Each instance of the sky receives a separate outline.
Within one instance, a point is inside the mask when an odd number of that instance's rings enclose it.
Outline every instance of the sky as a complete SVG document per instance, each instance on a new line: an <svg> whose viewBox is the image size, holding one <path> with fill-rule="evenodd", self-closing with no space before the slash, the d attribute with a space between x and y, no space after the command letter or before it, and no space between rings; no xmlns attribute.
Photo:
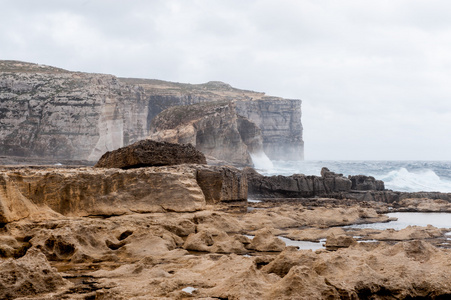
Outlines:
<svg viewBox="0 0 451 300"><path fill-rule="evenodd" d="M269 95L302 100L302 121L304 128L305 156L306 160L451 160L451 1L425 0L381 0L377 1L355 0L160 0L0 0L0 59L18 60L54 66L74 71L105 73L123 77L149 78L196 84L211 81L223 81L237 88L264 92Z"/></svg>

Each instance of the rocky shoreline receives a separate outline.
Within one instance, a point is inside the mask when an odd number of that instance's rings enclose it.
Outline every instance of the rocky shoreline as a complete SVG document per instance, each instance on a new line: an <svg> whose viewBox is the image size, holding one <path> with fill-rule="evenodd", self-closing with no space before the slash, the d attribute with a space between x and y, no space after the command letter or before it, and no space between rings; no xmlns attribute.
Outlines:
<svg viewBox="0 0 451 300"><path fill-rule="evenodd" d="M0 297L7 299L274 299L352 299L362 298L387 299L405 299L419 297L445 299L451 295L450 250L442 246L447 230L430 227L413 227L398 231L358 230L343 229L342 225L389 221L382 213L388 212L391 204L372 201L346 200L320 197L297 199L266 199L262 202L249 202L250 212L240 212L230 207L227 201L207 202L191 211L114 211L83 215L85 209L56 211L49 208L51 201L45 205L37 205L39 209L12 221L4 222L0 229L0 253L1 257ZM3 177L15 178L14 185L20 190L20 184L26 183L31 190L37 188L32 182L37 173L48 181L58 173L74 186L74 178L83 178L91 184L99 180L87 178L87 174L109 173L131 175L138 170L143 181L152 167L134 170L83 168L43 168L10 167L2 169ZM326 239L326 248L313 251L288 247L277 237L316 242ZM164 167L166 172L176 175L181 168L185 174L194 167L193 166ZM6 187L3 180L1 197L3 205ZM77 199L72 207L83 200L72 192L71 197ZM404 203L404 208L414 209L416 203ZM111 190L118 198L122 197L120 192ZM165 199L169 200L170 192L165 190ZM378 240L368 244L363 240ZM209 172L211 167L202 166ZM78 176L70 177L74 171Z"/></svg>
<svg viewBox="0 0 451 300"><path fill-rule="evenodd" d="M414 226L399 230L358 229L346 225L391 221L386 213L396 211L418 211L451 212L451 203L447 200L448 194L408 194L385 190L382 182L363 175L347 177L323 169L320 176L301 175L264 177L248 167L242 170L233 167L206 165L204 155L192 148L145 141L105 155L96 166L1 166L0 174L0 298L5 299L448 299L451 295L451 253L449 229ZM398 194L398 198L376 197L368 197L379 193ZM302 250L295 246L304 244L315 245L315 250ZM164 157L154 151L166 152Z"/></svg>

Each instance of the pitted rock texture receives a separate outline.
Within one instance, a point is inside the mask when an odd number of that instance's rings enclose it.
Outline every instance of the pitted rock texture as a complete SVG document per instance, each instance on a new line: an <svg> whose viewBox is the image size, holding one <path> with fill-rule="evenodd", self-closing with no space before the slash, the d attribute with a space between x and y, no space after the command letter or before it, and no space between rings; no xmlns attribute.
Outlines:
<svg viewBox="0 0 451 300"><path fill-rule="evenodd" d="M142 140L131 145L106 153L100 158L95 167L100 168L117 168L126 169L143 167L188 164L207 164L204 154L194 148L191 144L183 145L165 142L159 142L151 140Z"/></svg>
<svg viewBox="0 0 451 300"><path fill-rule="evenodd" d="M16 260L10 259L4 261L0 261L0 299L14 299L26 296L30 296L40 294L54 292L63 287L70 285L71 284L60 275L56 269L52 268L43 253L36 249L30 249L26 255Z"/></svg>
<svg viewBox="0 0 451 300"><path fill-rule="evenodd" d="M215 204L221 202L243 202L247 203L248 187L247 178L243 172L236 168L224 166L196 166L196 178L197 182L201 188L208 204Z"/></svg>
<svg viewBox="0 0 451 300"><path fill-rule="evenodd" d="M194 85L143 79L120 78L110 75L73 72L52 67L15 61L0 61L0 141L0 155L17 156L37 156L43 158L50 158L97 161L103 153L134 143L147 137L152 120L165 109L176 106L200 103L240 101L237 113L255 124L261 129L264 148L270 158L278 159L285 143L298 160L302 156L303 150L300 100L291 100L267 96L263 93L236 89L225 83L215 82Z"/></svg>
<svg viewBox="0 0 451 300"><path fill-rule="evenodd" d="M43 214L46 209L67 216L110 216L134 213L159 212L191 212L205 209L206 204L226 203L230 202L237 206L246 207L247 191L247 180L238 169L231 167L220 167L201 165L182 165L178 166L154 167L124 170L114 168L110 169L98 168L34 168L6 167L1 169L0 192L0 223L7 223L35 215Z"/></svg>
<svg viewBox="0 0 451 300"><path fill-rule="evenodd" d="M336 227L364 220L374 222L387 221L387 216L377 214L374 209L357 206L317 207L305 207L297 203L278 205L241 214L223 211L220 206L210 206L207 210L179 213L175 212L139 213L103 218L59 216L38 221L28 218L6 224L0 228L0 249L27 249L7 258L0 251L0 294L1 298L44 299L257 299L447 299L451 296L450 249L433 247L431 236L442 236L445 231L429 227L413 227L396 232L364 229L346 230ZM292 246L287 247L278 239L280 235L292 238L315 239L336 236L338 251L316 250L298 250ZM358 235L366 238L379 236L389 242L356 243L352 238ZM414 240L397 242L401 236Z"/></svg>

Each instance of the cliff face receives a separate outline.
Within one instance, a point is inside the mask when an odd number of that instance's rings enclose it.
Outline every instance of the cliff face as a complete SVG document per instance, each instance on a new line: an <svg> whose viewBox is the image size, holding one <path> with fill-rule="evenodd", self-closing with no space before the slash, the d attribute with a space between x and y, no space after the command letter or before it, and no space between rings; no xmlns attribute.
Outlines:
<svg viewBox="0 0 451 300"><path fill-rule="evenodd" d="M107 75L67 72L63 70L16 62L1 62L0 67L0 134L0 138L3 142L0 146L0 153L8 155L50 157L70 159L83 159L96 160L107 150L115 149L147 135L146 123L148 102L142 96L139 87L128 86L118 81L116 77Z"/></svg>
<svg viewBox="0 0 451 300"><path fill-rule="evenodd" d="M269 97L262 97L264 98L252 101L237 101L237 113L254 122L262 131L264 151L270 159L277 160L304 160L304 144L302 136L303 127L301 121L301 101Z"/></svg>
<svg viewBox="0 0 451 300"><path fill-rule="evenodd" d="M154 140L176 143L189 143L193 145L207 156L232 163L236 165L251 165L252 161L249 153L260 152L263 150L261 131L253 122L237 114L234 102L210 102L207 103L172 107L164 111L155 117L152 122L149 137Z"/></svg>
<svg viewBox="0 0 451 300"><path fill-rule="evenodd" d="M261 93L236 89L222 82L212 82L196 85L167 82L156 80L120 78L110 75L73 72L51 67L15 61L0 61L0 146L0 155L48 157L61 159L96 160L104 153L135 142L148 136L152 120L165 109L175 106L212 102L235 101L238 118L245 117L238 121L238 126L247 120L260 127L265 151L271 159L302 159L303 150L300 100L290 100L279 98L268 97ZM281 149L287 149L290 154L281 156Z"/></svg>

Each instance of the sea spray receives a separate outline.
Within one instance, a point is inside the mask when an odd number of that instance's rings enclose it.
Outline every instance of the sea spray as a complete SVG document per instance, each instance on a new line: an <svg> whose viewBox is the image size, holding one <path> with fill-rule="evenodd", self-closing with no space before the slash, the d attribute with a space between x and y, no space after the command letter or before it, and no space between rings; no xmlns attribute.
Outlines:
<svg viewBox="0 0 451 300"><path fill-rule="evenodd" d="M345 176L352 175L363 175L372 176L379 180L383 180L387 189L391 189L396 191L409 192L429 191L446 192L451 192L451 161L325 161L273 161L273 168L260 171L264 176L279 175L289 176L293 174L300 174L320 176L321 167L328 167L332 172L341 173Z"/></svg>
<svg viewBox="0 0 451 300"><path fill-rule="evenodd" d="M262 150L261 152L253 153L250 154L255 169L269 172L274 169L274 166L272 162L268 157Z"/></svg>
<svg viewBox="0 0 451 300"><path fill-rule="evenodd" d="M451 192L451 182L441 179L434 171L427 169L415 172L410 172L405 168L400 168L400 169L392 171L385 175L379 176L378 175L379 179L383 180L385 184L386 188L396 190L411 192L423 191L428 192L434 192L438 191L443 192Z"/></svg>

